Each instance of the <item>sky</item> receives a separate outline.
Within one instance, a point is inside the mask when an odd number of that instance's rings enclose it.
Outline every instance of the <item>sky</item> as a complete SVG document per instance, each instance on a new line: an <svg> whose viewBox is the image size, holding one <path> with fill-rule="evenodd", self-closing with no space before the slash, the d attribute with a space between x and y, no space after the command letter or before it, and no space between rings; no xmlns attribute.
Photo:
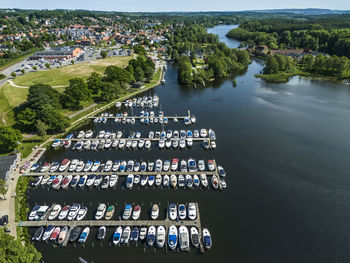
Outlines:
<svg viewBox="0 0 350 263"><path fill-rule="evenodd" d="M253 10L271 9L292 8L322 8L329 9L350 10L350 0L295 0L291 1L271 0L251 0L247 1L229 0L146 0L58 0L0 0L0 8L42 9L80 9L93 10L116 11L136 11L150 12L173 11L230 11Z"/></svg>

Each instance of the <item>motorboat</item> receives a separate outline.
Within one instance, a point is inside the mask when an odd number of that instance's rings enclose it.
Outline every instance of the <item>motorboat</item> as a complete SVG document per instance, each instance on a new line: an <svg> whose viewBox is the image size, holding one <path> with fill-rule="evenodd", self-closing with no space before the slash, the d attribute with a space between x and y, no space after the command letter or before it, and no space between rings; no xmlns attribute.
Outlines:
<svg viewBox="0 0 350 263"><path fill-rule="evenodd" d="M181 225L179 228L179 246L181 251L188 251L189 249L189 244L190 246L189 239L189 235L188 228L185 226Z"/></svg>
<svg viewBox="0 0 350 263"><path fill-rule="evenodd" d="M147 163L146 162L142 162L140 167L140 171L143 172L145 172L147 169Z"/></svg>
<svg viewBox="0 0 350 263"><path fill-rule="evenodd" d="M77 226L73 228L70 233L69 240L71 242L75 242L78 238L80 235L82 231L82 228Z"/></svg>
<svg viewBox="0 0 350 263"><path fill-rule="evenodd" d="M127 166L127 162L126 161L122 161L119 167L119 171L121 172L125 172L126 166Z"/></svg>
<svg viewBox="0 0 350 263"><path fill-rule="evenodd" d="M121 243L124 244L128 244L130 239L131 232L131 228L128 226L124 228L121 236Z"/></svg>
<svg viewBox="0 0 350 263"><path fill-rule="evenodd" d="M118 179L118 175L112 174L109 178L109 187L114 187L117 183Z"/></svg>
<svg viewBox="0 0 350 263"><path fill-rule="evenodd" d="M140 175L134 175L134 182L132 182L136 185L139 184L141 179L140 180Z"/></svg>
<svg viewBox="0 0 350 263"><path fill-rule="evenodd" d="M126 145L126 140L125 139L121 139L119 142L118 148L121 149L123 149Z"/></svg>
<svg viewBox="0 0 350 263"><path fill-rule="evenodd" d="M40 172L47 172L48 171L50 167L50 163L46 163L41 167Z"/></svg>
<svg viewBox="0 0 350 263"><path fill-rule="evenodd" d="M192 188L193 184L193 179L191 175L187 174L185 178L185 183L188 188Z"/></svg>
<svg viewBox="0 0 350 263"><path fill-rule="evenodd" d="M96 175L92 174L88 175L86 183L86 186L90 187L93 186L94 182L96 178Z"/></svg>
<svg viewBox="0 0 350 263"><path fill-rule="evenodd" d="M79 210L81 206L79 205L81 204L73 204L70 208L67 218L70 221L74 220L77 216Z"/></svg>
<svg viewBox="0 0 350 263"><path fill-rule="evenodd" d="M50 176L48 180L47 181L47 185L51 185L54 180L55 180L56 176Z"/></svg>
<svg viewBox="0 0 350 263"><path fill-rule="evenodd" d="M131 146L134 150L138 145L138 141L137 140L133 140L131 144Z"/></svg>
<svg viewBox="0 0 350 263"><path fill-rule="evenodd" d="M216 142L214 141L210 141L210 145L211 149L216 149Z"/></svg>
<svg viewBox="0 0 350 263"><path fill-rule="evenodd" d="M78 240L79 243L85 243L88 236L90 232L90 228L89 227L85 227L80 235L79 239Z"/></svg>
<svg viewBox="0 0 350 263"><path fill-rule="evenodd" d="M190 118L186 117L185 119L184 117L184 121L185 125L190 125L191 123L191 122Z"/></svg>
<svg viewBox="0 0 350 263"><path fill-rule="evenodd" d="M111 147L113 148L117 148L119 143L119 140L117 139L115 140L113 140Z"/></svg>
<svg viewBox="0 0 350 263"><path fill-rule="evenodd" d="M96 172L99 168L101 164L101 162L99 161L95 161L92 166L91 168L91 172Z"/></svg>
<svg viewBox="0 0 350 263"><path fill-rule="evenodd" d="M156 236L156 241L157 245L159 248L163 248L165 243L166 238L166 234L165 227L161 225L157 227Z"/></svg>
<svg viewBox="0 0 350 263"><path fill-rule="evenodd" d="M178 240L178 230L175 225L171 225L168 230L168 245L170 249L174 250L176 248Z"/></svg>
<svg viewBox="0 0 350 263"><path fill-rule="evenodd" d="M164 175L163 178L163 185L164 187L168 187L170 183L170 177L168 175Z"/></svg>
<svg viewBox="0 0 350 263"><path fill-rule="evenodd" d="M208 186L208 182L206 174L201 174L200 177L200 181L203 187L207 187Z"/></svg>
<svg viewBox="0 0 350 263"><path fill-rule="evenodd" d="M85 134L85 132L81 130L81 132L80 130L77 136L78 139L80 139L84 138Z"/></svg>
<svg viewBox="0 0 350 263"><path fill-rule="evenodd" d="M180 187L184 187L185 185L185 177L183 175L179 175L178 178L178 186Z"/></svg>
<svg viewBox="0 0 350 263"><path fill-rule="evenodd" d="M98 187L102 182L104 178L102 178L104 177L100 174L96 176L94 182L94 186ZM108 183L107 184L108 186Z"/></svg>
<svg viewBox="0 0 350 263"><path fill-rule="evenodd" d="M171 165L171 169L172 171L176 171L178 168L178 161L180 161L176 158L173 158L172 161Z"/></svg>
<svg viewBox="0 0 350 263"><path fill-rule="evenodd" d="M126 187L129 189L131 189L133 185L134 177L134 175L133 174L129 174L127 177L126 182Z"/></svg>
<svg viewBox="0 0 350 263"><path fill-rule="evenodd" d="M148 185L151 186L153 185L155 181L155 177L152 175L151 174L148 178Z"/></svg>
<svg viewBox="0 0 350 263"><path fill-rule="evenodd" d="M103 139L105 135L106 132L103 130L101 130L98 135L97 138L99 139Z"/></svg>
<svg viewBox="0 0 350 263"><path fill-rule="evenodd" d="M200 137L205 138L208 136L208 133L206 129L201 129L200 132Z"/></svg>
<svg viewBox="0 0 350 263"><path fill-rule="evenodd" d="M50 241L56 241L57 238L61 230L61 228L59 227L55 227L55 228L50 236Z"/></svg>
<svg viewBox="0 0 350 263"><path fill-rule="evenodd" d="M106 209L106 205L103 203L99 204L99 205L95 214L95 219L97 220L101 220L105 215Z"/></svg>
<svg viewBox="0 0 350 263"><path fill-rule="evenodd" d="M110 178L108 174L107 176L106 176L102 179L102 183L101 188L103 189L107 189L109 186L109 182Z"/></svg>
<svg viewBox="0 0 350 263"><path fill-rule="evenodd" d="M79 179L78 183L78 185L81 189L86 183L88 175L87 177L87 175L84 175Z"/></svg>
<svg viewBox="0 0 350 263"><path fill-rule="evenodd" d="M218 173L221 177L225 177L226 175L226 173L223 167L221 166L219 166L217 167Z"/></svg>
<svg viewBox="0 0 350 263"><path fill-rule="evenodd" d="M173 139L172 143L172 147L175 149L179 147L179 139Z"/></svg>
<svg viewBox="0 0 350 263"><path fill-rule="evenodd" d="M148 162L147 169L148 167L148 171L153 171L154 169L154 162Z"/></svg>
<svg viewBox="0 0 350 263"><path fill-rule="evenodd" d="M62 189L66 189L69 185L73 177L72 175L68 175L64 177L61 183L61 187Z"/></svg>
<svg viewBox="0 0 350 263"><path fill-rule="evenodd" d="M35 205L29 214L28 219L31 221L35 220L36 218L37 211L41 208L39 207L41 206L37 205L36 206Z"/></svg>
<svg viewBox="0 0 350 263"><path fill-rule="evenodd" d="M194 247L198 248L200 244L199 235L199 233L196 227L191 227L190 230L190 236L191 242Z"/></svg>
<svg viewBox="0 0 350 263"><path fill-rule="evenodd" d="M199 160L198 163L198 170L200 171L204 171L205 169L205 164L204 160Z"/></svg>
<svg viewBox="0 0 350 263"><path fill-rule="evenodd" d="M146 175L142 175L141 180L141 186L145 186L147 184L148 180L148 176Z"/></svg>
<svg viewBox="0 0 350 263"><path fill-rule="evenodd" d="M171 220L176 220L177 218L177 207L175 203L171 203L168 208L168 213L170 221Z"/></svg>
<svg viewBox="0 0 350 263"><path fill-rule="evenodd" d="M188 218L191 220L195 220L197 216L196 204L192 202L188 204Z"/></svg>
<svg viewBox="0 0 350 263"><path fill-rule="evenodd" d="M61 142L62 141L55 139L57 140L54 140L51 146L54 150L55 149L59 147Z"/></svg>
<svg viewBox="0 0 350 263"><path fill-rule="evenodd" d="M143 226L141 227L140 228L139 236L140 240L144 240L147 234L147 227Z"/></svg>
<svg viewBox="0 0 350 263"><path fill-rule="evenodd" d="M159 174L157 174L155 180L155 184L156 186L160 186L162 182L162 176Z"/></svg>
<svg viewBox="0 0 350 263"><path fill-rule="evenodd" d="M88 130L85 134L85 138L92 138L93 134L93 131L92 130Z"/></svg>
<svg viewBox="0 0 350 263"><path fill-rule="evenodd" d="M47 184L48 181L50 177L49 175L44 175L46 176L43 176L41 181L41 185L43 185Z"/></svg>
<svg viewBox="0 0 350 263"><path fill-rule="evenodd" d="M189 172L195 172L197 171L197 167L196 163L194 159L189 159L188 162L188 168Z"/></svg>
<svg viewBox="0 0 350 263"><path fill-rule="evenodd" d="M130 235L130 241L133 242L137 242L139 237L139 228L137 227L133 227Z"/></svg>
<svg viewBox="0 0 350 263"><path fill-rule="evenodd" d="M193 115L190 117L191 123L195 124L194 123L196 122L196 118L195 115Z"/></svg>
<svg viewBox="0 0 350 263"><path fill-rule="evenodd" d="M39 167L39 164L36 163L33 165L32 166L30 169L31 172L35 172Z"/></svg>
<svg viewBox="0 0 350 263"><path fill-rule="evenodd" d="M89 150L91 145L91 140L86 140L85 142L84 140L83 147L85 150Z"/></svg>
<svg viewBox="0 0 350 263"><path fill-rule="evenodd" d="M48 225L45 230L43 234L41 239L42 241L46 241L48 238L49 240L49 238L53 232L55 228L53 225Z"/></svg>
<svg viewBox="0 0 350 263"><path fill-rule="evenodd" d="M182 160L180 164L180 168L181 172L187 172L187 164L186 160Z"/></svg>
<svg viewBox="0 0 350 263"><path fill-rule="evenodd" d="M118 132L117 130L116 136L119 140L121 138L123 133L121 133L123 132L119 130Z"/></svg>
<svg viewBox="0 0 350 263"><path fill-rule="evenodd" d="M91 169L93 165L93 162L89 161L88 160L85 164L83 171L85 172L89 172Z"/></svg>
<svg viewBox="0 0 350 263"><path fill-rule="evenodd" d="M70 164L68 171L70 172L74 172L76 169L79 163L79 160L77 159L73 159Z"/></svg>
<svg viewBox="0 0 350 263"><path fill-rule="evenodd" d="M39 185L39 183L40 185L43 178L43 176L39 176L35 178L31 183L31 185L35 187Z"/></svg>
<svg viewBox="0 0 350 263"><path fill-rule="evenodd" d="M132 141L131 140L127 140L125 145L128 149L129 148L132 146Z"/></svg>
<svg viewBox="0 0 350 263"><path fill-rule="evenodd" d="M112 239L112 243L115 245L119 244L121 240L121 235L122 237L123 230L121 226L117 227L113 235Z"/></svg>
<svg viewBox="0 0 350 263"><path fill-rule="evenodd" d="M151 211L151 217L154 221L155 220L158 218L159 214L159 208L158 204L153 204Z"/></svg>
<svg viewBox="0 0 350 263"><path fill-rule="evenodd" d="M221 181L221 185L224 190L227 186L226 182L222 177Z"/></svg>
<svg viewBox="0 0 350 263"><path fill-rule="evenodd" d="M157 159L155 167L155 171L157 172L161 172L162 171L163 163L161 159Z"/></svg>
<svg viewBox="0 0 350 263"><path fill-rule="evenodd" d="M160 138L158 143L158 147L161 149L163 149L165 146L165 139L164 138Z"/></svg>
<svg viewBox="0 0 350 263"><path fill-rule="evenodd" d="M68 226L64 226L60 232L59 236L58 237L58 244L61 245L62 245L67 237L69 229L69 227Z"/></svg>
<svg viewBox="0 0 350 263"><path fill-rule="evenodd" d="M61 163L60 167L59 167L58 171L61 172L65 171L70 164L71 161L68 159L64 159Z"/></svg>
<svg viewBox="0 0 350 263"><path fill-rule="evenodd" d="M187 138L186 141L188 147L192 147L193 145L193 139L191 138Z"/></svg>
<svg viewBox="0 0 350 263"><path fill-rule="evenodd" d="M149 246L153 246L153 245L155 241L156 230L155 226L151 226L148 228L147 235L147 245Z"/></svg>
<svg viewBox="0 0 350 263"><path fill-rule="evenodd" d="M65 217L67 217L70 210L70 206L68 205L66 206L64 206L61 210L58 216L59 221L60 220L63 220L67 218Z"/></svg>
<svg viewBox="0 0 350 263"><path fill-rule="evenodd" d="M115 210L115 206L111 205L107 207L105 215L105 220L111 220L114 214Z"/></svg>
<svg viewBox="0 0 350 263"><path fill-rule="evenodd" d="M211 179L211 182L214 189L218 189L219 185L218 177L215 175L213 175Z"/></svg>
<svg viewBox="0 0 350 263"><path fill-rule="evenodd" d="M134 167L134 163L136 163L132 160L129 160L126 167L126 172L132 172Z"/></svg>
<svg viewBox="0 0 350 263"><path fill-rule="evenodd" d="M177 178L175 174L172 174L170 177L170 183L173 188L175 188L177 185Z"/></svg>
<svg viewBox="0 0 350 263"><path fill-rule="evenodd" d="M163 170L165 171L169 171L171 163L170 164L170 160L165 160L163 166Z"/></svg>
<svg viewBox="0 0 350 263"><path fill-rule="evenodd" d="M88 208L84 206L80 208L77 215L76 219L77 221L81 221L86 216Z"/></svg>
<svg viewBox="0 0 350 263"><path fill-rule="evenodd" d="M205 139L202 144L204 149L209 150L210 148L210 144L208 140L206 139Z"/></svg>
<svg viewBox="0 0 350 263"><path fill-rule="evenodd" d="M51 186L53 189L57 189L59 188L62 181L63 177L62 175L58 175L53 181L51 185Z"/></svg>
<svg viewBox="0 0 350 263"><path fill-rule="evenodd" d="M193 132L193 137L195 138L199 138L200 136L200 134L198 130L196 129L194 129Z"/></svg>
<svg viewBox="0 0 350 263"><path fill-rule="evenodd" d="M104 168L104 172L108 172L111 171L113 164L114 163L110 160L108 160L105 164Z"/></svg>
<svg viewBox="0 0 350 263"><path fill-rule="evenodd" d="M120 160L116 160L113 164L112 169L113 172L117 172L118 171L121 164Z"/></svg>
<svg viewBox="0 0 350 263"><path fill-rule="evenodd" d="M48 217L48 220L52 220L56 219L59 214L60 213L62 209L61 205L57 204L55 204Z"/></svg>
<svg viewBox="0 0 350 263"><path fill-rule="evenodd" d="M204 228L202 231L202 234L203 244L206 249L210 249L212 245L212 241L210 233L208 229Z"/></svg>
<svg viewBox="0 0 350 263"><path fill-rule="evenodd" d="M122 217L124 220L128 220L131 217L132 213L132 205L130 204L126 204L124 209Z"/></svg>
<svg viewBox="0 0 350 263"><path fill-rule="evenodd" d="M139 219L141 211L141 206L137 205L136 205L133 210L132 215L132 219L135 220Z"/></svg>
<svg viewBox="0 0 350 263"><path fill-rule="evenodd" d="M140 169L140 163L136 161L134 165L134 172L138 172Z"/></svg>
<svg viewBox="0 0 350 263"><path fill-rule="evenodd" d="M186 206L184 204L180 204L178 207L178 212L179 218L180 220L184 220L186 217Z"/></svg>
<svg viewBox="0 0 350 263"><path fill-rule="evenodd" d="M105 226L101 226L98 230L97 235L97 239L101 240L105 238L106 232L106 228Z"/></svg>
<svg viewBox="0 0 350 263"><path fill-rule="evenodd" d="M212 160L208 160L208 170L210 171L214 171L215 169L214 161Z"/></svg>
<svg viewBox="0 0 350 263"><path fill-rule="evenodd" d="M199 178L197 174L194 174L193 177L193 184L197 187L199 187L200 183L200 182Z"/></svg>
<svg viewBox="0 0 350 263"><path fill-rule="evenodd" d="M41 238L44 232L44 227L42 226L38 228L37 228L35 232L34 233L33 237L32 238L33 241L40 241Z"/></svg>
<svg viewBox="0 0 350 263"><path fill-rule="evenodd" d="M60 166L60 163L58 162L54 162L51 166L49 172L52 173L57 171Z"/></svg>
<svg viewBox="0 0 350 263"><path fill-rule="evenodd" d="M84 161L79 161L79 162L76 167L75 172L80 172L84 170L85 165Z"/></svg>

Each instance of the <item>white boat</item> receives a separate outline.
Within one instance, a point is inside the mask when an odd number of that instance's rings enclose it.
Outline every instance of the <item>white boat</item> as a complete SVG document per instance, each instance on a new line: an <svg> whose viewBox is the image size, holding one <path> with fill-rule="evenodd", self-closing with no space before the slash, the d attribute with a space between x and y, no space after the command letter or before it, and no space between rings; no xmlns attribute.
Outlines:
<svg viewBox="0 0 350 263"><path fill-rule="evenodd" d="M100 220L104 217L106 209L106 205L103 203L99 204L99 205L96 212L95 217L96 220Z"/></svg>
<svg viewBox="0 0 350 263"><path fill-rule="evenodd" d="M112 174L109 179L109 187L114 187L117 183L118 179L118 175Z"/></svg>
<svg viewBox="0 0 350 263"><path fill-rule="evenodd" d="M83 171L85 172L89 172L90 171L92 166L93 166L93 162L89 161L87 163L86 161Z"/></svg>
<svg viewBox="0 0 350 263"><path fill-rule="evenodd" d="M70 160L68 159L64 159L61 163L61 164L58 170L61 172L65 171L70 164Z"/></svg>
<svg viewBox="0 0 350 263"><path fill-rule="evenodd" d="M70 208L67 218L70 221L74 220L76 217L81 206L79 205L81 204L73 204Z"/></svg>
<svg viewBox="0 0 350 263"><path fill-rule="evenodd" d="M148 162L147 169L148 167L148 171L153 171L154 167L154 162Z"/></svg>
<svg viewBox="0 0 350 263"><path fill-rule="evenodd" d="M147 237L147 242L148 246L153 246L154 242L155 242L156 230L155 226L151 226L148 228Z"/></svg>
<svg viewBox="0 0 350 263"><path fill-rule="evenodd" d="M101 164L101 162L99 161L95 161L92 166L91 168L91 172L96 172L99 168Z"/></svg>
<svg viewBox="0 0 350 263"><path fill-rule="evenodd" d="M85 150L89 150L90 149L91 141L92 140L86 140L85 142L84 140L83 147Z"/></svg>
<svg viewBox="0 0 350 263"><path fill-rule="evenodd" d="M177 158L173 158L172 160L171 169L172 171L176 171L178 168L178 159Z"/></svg>
<svg viewBox="0 0 350 263"><path fill-rule="evenodd" d="M73 172L75 171L77 167L80 162L78 159L73 159L71 162L70 166L68 170L69 172Z"/></svg>
<svg viewBox="0 0 350 263"><path fill-rule="evenodd" d="M108 175L103 178L101 188L103 189L107 189L109 186L110 176Z"/></svg>
<svg viewBox="0 0 350 263"><path fill-rule="evenodd" d="M210 140L213 140L211 141L216 140L216 136L214 131L211 129L209 129L208 133Z"/></svg>
<svg viewBox="0 0 350 263"><path fill-rule="evenodd" d="M112 238L112 243L115 245L119 244L120 242L123 230L121 226L119 226L115 231Z"/></svg>
<svg viewBox="0 0 350 263"><path fill-rule="evenodd" d="M180 204L178 207L178 215L180 220L184 220L186 217L186 206L184 204Z"/></svg>
<svg viewBox="0 0 350 263"><path fill-rule="evenodd" d="M51 235L55 228L54 226L50 225L45 229L45 230L42 236L42 241L46 241Z"/></svg>
<svg viewBox="0 0 350 263"><path fill-rule="evenodd" d="M129 189L131 189L133 185L134 180L134 176L133 174L129 174L127 177L126 182L126 187Z"/></svg>
<svg viewBox="0 0 350 263"><path fill-rule="evenodd" d="M217 166L218 172L218 173L221 177L225 177L226 175L226 173L223 167L221 166Z"/></svg>
<svg viewBox="0 0 350 263"><path fill-rule="evenodd" d="M114 163L110 160L108 160L105 164L104 168L104 172L108 172L111 171L113 164Z"/></svg>
<svg viewBox="0 0 350 263"><path fill-rule="evenodd" d="M57 204L55 204L48 217L48 220L54 220L58 216L62 209L61 205Z"/></svg>
<svg viewBox="0 0 350 263"><path fill-rule="evenodd" d="M212 149L216 149L216 142L214 141L210 141L210 145Z"/></svg>
<svg viewBox="0 0 350 263"><path fill-rule="evenodd" d="M171 225L168 230L168 245L170 249L174 250L176 248L178 241L178 231L175 225Z"/></svg>
<svg viewBox="0 0 350 263"><path fill-rule="evenodd" d="M188 218L191 220L195 220L197 216L196 204L191 202L191 203L188 204Z"/></svg>
<svg viewBox="0 0 350 263"><path fill-rule="evenodd" d="M207 130L205 129L201 129L200 131L200 135L202 138L206 138L208 135Z"/></svg>
<svg viewBox="0 0 350 263"><path fill-rule="evenodd" d="M151 217L154 221L155 220L158 218L159 214L159 206L157 204L153 204L151 211Z"/></svg>
<svg viewBox="0 0 350 263"><path fill-rule="evenodd" d="M183 251L188 251L189 249L189 235L188 228L185 226L181 225L179 228L179 242L180 250Z"/></svg>
<svg viewBox="0 0 350 263"><path fill-rule="evenodd" d="M183 175L179 175L178 178L178 186L180 187L184 187L185 185L185 177Z"/></svg>
<svg viewBox="0 0 350 263"><path fill-rule="evenodd" d="M141 179L140 175L135 175L134 178L134 183L135 185L139 184Z"/></svg>
<svg viewBox="0 0 350 263"><path fill-rule="evenodd" d="M175 220L177 219L177 207L175 203L171 203L168 208L168 211L169 219L174 221Z"/></svg>
<svg viewBox="0 0 350 263"><path fill-rule="evenodd" d="M92 130L88 130L85 134L85 138L91 138L93 135L93 131Z"/></svg>
<svg viewBox="0 0 350 263"><path fill-rule="evenodd" d="M67 217L70 210L70 206L68 205L66 206L64 206L61 210L58 216L59 221L60 220L63 220Z"/></svg>
<svg viewBox="0 0 350 263"><path fill-rule="evenodd" d="M206 174L201 174L200 177L200 181L203 187L207 187L208 186L208 182Z"/></svg>
<svg viewBox="0 0 350 263"><path fill-rule="evenodd" d="M87 179L87 175L85 175L81 177L78 182L78 185L81 189L86 183Z"/></svg>
<svg viewBox="0 0 350 263"><path fill-rule="evenodd" d="M141 186L145 186L146 185L148 180L148 176L146 175L142 175L141 180Z"/></svg>
<svg viewBox="0 0 350 263"><path fill-rule="evenodd" d="M100 174L96 176L94 182L94 184L93 185L97 187L101 184L104 178L102 178L104 177Z"/></svg>
<svg viewBox="0 0 350 263"><path fill-rule="evenodd" d="M208 160L208 170L210 171L214 171L215 169L214 161L212 160Z"/></svg>
<svg viewBox="0 0 350 263"><path fill-rule="evenodd" d="M199 171L204 171L205 169L205 164L204 160L199 160L198 163L198 167Z"/></svg>
<svg viewBox="0 0 350 263"><path fill-rule="evenodd" d="M172 174L170 177L170 183L173 188L175 188L177 185L177 178L175 174Z"/></svg>
<svg viewBox="0 0 350 263"><path fill-rule="evenodd" d="M142 227L140 228L140 232L139 236L140 240L144 240L147 234L147 227Z"/></svg>
<svg viewBox="0 0 350 263"><path fill-rule="evenodd" d="M117 139L115 140L114 140L112 144L112 148L117 148L119 143L119 140Z"/></svg>
<svg viewBox="0 0 350 263"><path fill-rule="evenodd" d="M163 185L164 187L168 187L170 183L170 177L168 175L164 175L163 178Z"/></svg>
<svg viewBox="0 0 350 263"><path fill-rule="evenodd" d="M75 172L79 172L83 171L83 170L85 166L85 165L84 161L79 161L79 163L78 163L76 168L75 171Z"/></svg>
<svg viewBox="0 0 350 263"><path fill-rule="evenodd" d="M133 210L132 215L132 219L135 220L139 219L141 211L141 206L137 205L136 205Z"/></svg>
<svg viewBox="0 0 350 263"><path fill-rule="evenodd" d="M218 189L219 185L218 179L216 175L213 175L211 179L211 182L214 189Z"/></svg>
<svg viewBox="0 0 350 263"><path fill-rule="evenodd" d="M94 182L96 178L96 175L92 174L91 174L87 177L86 186L90 187L93 186Z"/></svg>
<svg viewBox="0 0 350 263"><path fill-rule="evenodd" d="M190 230L190 234L191 242L194 247L198 248L200 244L199 235L199 233L196 227L191 227Z"/></svg>
<svg viewBox="0 0 350 263"><path fill-rule="evenodd" d="M160 186L162 182L162 176L159 174L156 175L155 184L156 186Z"/></svg>
<svg viewBox="0 0 350 263"><path fill-rule="evenodd" d="M153 185L155 181L155 177L152 175L151 174L148 178L148 185L151 186Z"/></svg>
<svg viewBox="0 0 350 263"><path fill-rule="evenodd" d="M89 227L85 227L81 234L80 235L80 236L78 240L79 243L85 243L86 240L90 232L90 228Z"/></svg>
<svg viewBox="0 0 350 263"><path fill-rule="evenodd" d="M227 186L226 182L222 177L221 181L221 185L224 190Z"/></svg>
<svg viewBox="0 0 350 263"><path fill-rule="evenodd" d="M83 206L85 207L81 207L78 212L76 219L76 220L81 221L86 216L88 208L87 210L87 207Z"/></svg>
<svg viewBox="0 0 350 263"><path fill-rule="evenodd" d="M131 216L132 215L132 211L133 209L131 204L126 204L124 209L122 217L124 220L128 220Z"/></svg>
<svg viewBox="0 0 350 263"><path fill-rule="evenodd" d="M202 231L202 237L203 241L202 242L204 246L206 249L210 249L212 245L212 241L210 233L208 229L204 228Z"/></svg>
<svg viewBox="0 0 350 263"><path fill-rule="evenodd" d="M166 232L164 226L158 226L157 228L156 241L157 245L159 248L163 248L165 243L166 237Z"/></svg>
<svg viewBox="0 0 350 263"><path fill-rule="evenodd" d="M131 232L131 228L128 226L124 228L121 238L121 243L124 244L128 244L129 242Z"/></svg>

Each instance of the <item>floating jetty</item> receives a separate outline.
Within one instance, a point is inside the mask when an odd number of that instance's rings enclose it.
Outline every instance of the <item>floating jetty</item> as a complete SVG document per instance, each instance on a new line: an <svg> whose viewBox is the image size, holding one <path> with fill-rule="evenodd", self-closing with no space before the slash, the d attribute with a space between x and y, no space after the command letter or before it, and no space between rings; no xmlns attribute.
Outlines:
<svg viewBox="0 0 350 263"><path fill-rule="evenodd" d="M92 116L87 118L91 119L104 118L108 119L123 118L132 118L136 119L149 118L166 118L170 120L171 119L180 119L191 118L191 114L189 110L188 111L188 115L177 116L172 115L168 116L164 116L160 117L156 115L152 117L148 116L148 117L136 115L134 116L115 116L109 116L111 115L105 116L102 115L98 116Z"/></svg>

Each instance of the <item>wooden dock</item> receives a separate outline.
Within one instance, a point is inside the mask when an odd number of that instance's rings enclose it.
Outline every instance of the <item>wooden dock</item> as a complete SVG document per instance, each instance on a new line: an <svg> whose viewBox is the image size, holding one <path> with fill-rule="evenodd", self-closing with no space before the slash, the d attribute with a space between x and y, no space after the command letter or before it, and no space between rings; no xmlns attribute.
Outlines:
<svg viewBox="0 0 350 263"><path fill-rule="evenodd" d="M69 231L62 245L64 247L67 245L69 238L70 233L73 228L77 226L86 227L86 226L93 227L99 227L104 226L108 227L127 226L132 226L130 227L139 226L137 227L146 226L164 226L166 230L166 233L168 233L168 229L172 224L178 227L183 225L189 227L193 226L197 228L199 233L199 238L201 242L202 238L202 229L200 215L199 206L196 202L196 212L197 216L195 220L170 220L168 217L168 211L166 214L166 218L163 220L96 220L66 221L68 220L60 221L50 221L46 219L54 206L53 204L46 213L43 220L37 221L20 221L18 225L20 227L39 227L43 226L46 227L49 225L58 226L62 227L67 226L69 227ZM201 252L203 248L201 243Z"/></svg>
<svg viewBox="0 0 350 263"><path fill-rule="evenodd" d="M110 119L121 118L133 118L137 119L146 118L159 118L159 116L154 115L153 117L147 116L149 117L133 116L111 116L107 116L99 115L101 116L97 116L87 117L91 119L102 118ZM167 118L168 120L178 118L176 119L181 119L190 118L191 116L189 109L187 115L183 116L163 116L163 118Z"/></svg>

